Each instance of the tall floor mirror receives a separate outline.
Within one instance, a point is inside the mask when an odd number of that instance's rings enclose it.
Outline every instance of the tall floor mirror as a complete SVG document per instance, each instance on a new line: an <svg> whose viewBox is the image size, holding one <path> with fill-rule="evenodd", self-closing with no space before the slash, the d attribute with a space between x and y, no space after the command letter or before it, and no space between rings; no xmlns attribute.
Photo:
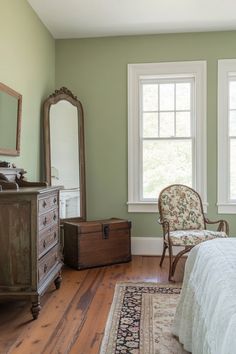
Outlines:
<svg viewBox="0 0 236 354"><path fill-rule="evenodd" d="M44 116L43 126L44 134L45 168L45 177L49 185L57 185L61 186L60 197L60 216L62 221L75 219L81 221L86 220L86 200L85 177L85 159L84 136L84 121L83 108L81 102L73 95L71 91L64 87L60 88L62 89L57 90L46 99L43 106Z"/></svg>

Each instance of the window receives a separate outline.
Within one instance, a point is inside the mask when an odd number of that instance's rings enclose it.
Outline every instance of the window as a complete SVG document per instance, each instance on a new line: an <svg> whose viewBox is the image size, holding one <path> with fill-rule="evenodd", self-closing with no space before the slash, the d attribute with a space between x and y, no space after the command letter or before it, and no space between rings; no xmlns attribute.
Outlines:
<svg viewBox="0 0 236 354"><path fill-rule="evenodd" d="M177 63L139 64L128 64L128 87L129 155L128 159L129 183L128 187L129 191L128 210L132 212L157 212L157 199L161 190L170 184L177 183L185 184L198 190L206 203L206 165L205 118L205 84L206 66L205 62L181 62Z"/></svg>
<svg viewBox="0 0 236 354"><path fill-rule="evenodd" d="M191 186L195 185L194 176L195 159L194 148L194 110L192 97L194 93L194 83L192 78L180 79L158 79L154 80L144 79L140 80L140 150L141 173L140 200L155 200L162 189L169 184L180 183Z"/></svg>
<svg viewBox="0 0 236 354"><path fill-rule="evenodd" d="M236 213L236 165L235 161L236 157L236 60L227 59L218 61L218 213Z"/></svg>

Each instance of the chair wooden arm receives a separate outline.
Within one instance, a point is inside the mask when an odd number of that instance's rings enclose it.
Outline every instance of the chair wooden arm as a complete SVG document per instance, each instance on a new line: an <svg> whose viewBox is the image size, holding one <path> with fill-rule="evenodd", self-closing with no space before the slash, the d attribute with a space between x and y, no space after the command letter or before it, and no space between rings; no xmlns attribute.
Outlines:
<svg viewBox="0 0 236 354"><path fill-rule="evenodd" d="M217 231L224 231L228 236L229 234L229 226L227 221L222 219L221 220L211 221L207 218L205 218L205 222L208 224L219 224L218 229L217 227Z"/></svg>
<svg viewBox="0 0 236 354"><path fill-rule="evenodd" d="M164 219L165 220L159 219L158 218L158 222L161 226L162 224L163 234L164 241L165 239L166 234L167 234L169 238L169 223L168 221Z"/></svg>
<svg viewBox="0 0 236 354"><path fill-rule="evenodd" d="M158 219L158 223L161 225L165 224L163 223L165 222L161 219Z"/></svg>
<svg viewBox="0 0 236 354"><path fill-rule="evenodd" d="M163 226L165 226L165 225L169 227L169 222L167 220L163 219L158 219L158 223Z"/></svg>

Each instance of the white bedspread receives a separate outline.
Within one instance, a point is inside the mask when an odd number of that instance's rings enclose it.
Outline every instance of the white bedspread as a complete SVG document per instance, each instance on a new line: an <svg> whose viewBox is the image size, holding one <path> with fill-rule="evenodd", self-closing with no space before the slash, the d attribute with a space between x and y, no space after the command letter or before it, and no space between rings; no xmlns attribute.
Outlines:
<svg viewBox="0 0 236 354"><path fill-rule="evenodd" d="M188 351L194 354L236 354L236 238L228 238L226 239L216 239L202 243L192 249L186 262L185 272L182 291L179 303L177 308L173 326L173 334L179 337L180 342L184 344L184 348Z"/></svg>

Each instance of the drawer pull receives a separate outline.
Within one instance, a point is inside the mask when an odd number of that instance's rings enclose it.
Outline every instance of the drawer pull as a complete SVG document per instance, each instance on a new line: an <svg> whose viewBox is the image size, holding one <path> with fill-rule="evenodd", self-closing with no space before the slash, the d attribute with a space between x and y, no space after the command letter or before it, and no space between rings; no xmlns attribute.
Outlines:
<svg viewBox="0 0 236 354"><path fill-rule="evenodd" d="M43 207L45 208L47 205L46 201L43 202Z"/></svg>
<svg viewBox="0 0 236 354"><path fill-rule="evenodd" d="M54 196L53 203L55 204L57 202L57 198L55 197Z"/></svg>
<svg viewBox="0 0 236 354"><path fill-rule="evenodd" d="M57 260L57 256L56 254L54 258L55 260L56 262Z"/></svg>
<svg viewBox="0 0 236 354"><path fill-rule="evenodd" d="M54 214L53 219L55 221L57 217L56 218L56 214Z"/></svg>
<svg viewBox="0 0 236 354"><path fill-rule="evenodd" d="M44 227L47 223L47 217L45 217L43 223Z"/></svg>
<svg viewBox="0 0 236 354"><path fill-rule="evenodd" d="M48 266L47 268L47 264L45 264L44 267L44 273L46 273Z"/></svg>
<svg viewBox="0 0 236 354"><path fill-rule="evenodd" d="M44 239L43 243L43 247L46 248L46 241Z"/></svg>
<svg viewBox="0 0 236 354"><path fill-rule="evenodd" d="M54 239L56 239L57 235L56 231L55 233L54 231Z"/></svg>

